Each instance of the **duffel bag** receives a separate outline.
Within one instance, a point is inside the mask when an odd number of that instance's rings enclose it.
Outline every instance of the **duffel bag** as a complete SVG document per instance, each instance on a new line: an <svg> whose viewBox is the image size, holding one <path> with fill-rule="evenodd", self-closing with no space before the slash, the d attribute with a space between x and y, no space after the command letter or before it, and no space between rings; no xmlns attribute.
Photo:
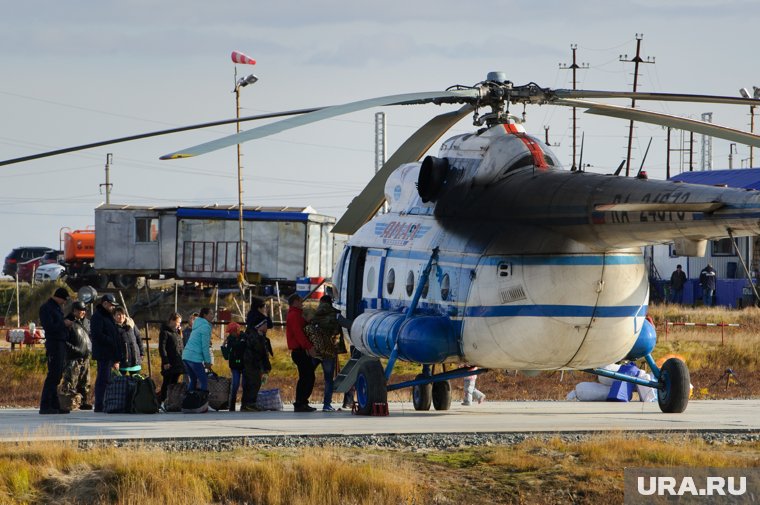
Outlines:
<svg viewBox="0 0 760 505"><path fill-rule="evenodd" d="M187 385L183 383L168 384L166 398L163 404L165 412L177 412L181 411L183 401L186 395L187 389Z"/></svg>
<svg viewBox="0 0 760 505"><path fill-rule="evenodd" d="M219 376L213 372L209 372L207 377L208 383L208 406L215 410L227 410L229 407L229 400L231 388L231 380L228 378Z"/></svg>
<svg viewBox="0 0 760 505"><path fill-rule="evenodd" d="M208 398L209 396L208 391L198 390L188 391L183 401L181 409L183 413L203 413L207 412L209 407Z"/></svg>
<svg viewBox="0 0 760 505"><path fill-rule="evenodd" d="M129 413L131 410L131 401L135 380L131 377L119 374L118 372L114 372L111 377L105 391L103 407L105 413Z"/></svg>
<svg viewBox="0 0 760 505"><path fill-rule="evenodd" d="M156 386L154 381L149 377L135 376L135 384L132 397L131 408L131 413L154 414L159 411L160 406L156 392Z"/></svg>

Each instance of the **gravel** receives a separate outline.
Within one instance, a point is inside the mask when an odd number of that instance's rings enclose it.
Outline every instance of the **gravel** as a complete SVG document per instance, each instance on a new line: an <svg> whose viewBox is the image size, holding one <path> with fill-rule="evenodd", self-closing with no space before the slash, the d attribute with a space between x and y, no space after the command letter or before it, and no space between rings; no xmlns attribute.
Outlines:
<svg viewBox="0 0 760 505"><path fill-rule="evenodd" d="M263 449L280 448L328 447L389 449L415 452L457 449L482 446L510 446L529 440L549 440L558 438L566 442L582 442L610 436L623 436L634 439L659 440L671 444L674 438L700 439L709 444L722 445L740 445L744 443L760 441L760 433L756 431L708 431L684 433L647 431L610 434L588 432L544 433L527 432L519 433L475 433L350 435L249 436L245 437L130 440L80 440L77 445L83 449L102 447L132 447L155 448L171 452L193 451L210 452L224 452L240 448L259 448Z"/></svg>

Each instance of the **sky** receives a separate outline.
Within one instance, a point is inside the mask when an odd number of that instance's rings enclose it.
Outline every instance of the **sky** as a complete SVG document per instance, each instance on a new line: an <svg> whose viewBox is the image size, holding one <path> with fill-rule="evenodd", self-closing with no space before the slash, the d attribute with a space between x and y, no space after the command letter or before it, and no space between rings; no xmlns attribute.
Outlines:
<svg viewBox="0 0 760 505"><path fill-rule="evenodd" d="M545 2L422 0L416 2L256 1L145 0L42 2L0 2L0 50L2 66L0 85L0 160L63 147L235 116L234 78L254 73L260 81L241 90L242 116L334 104L393 94L442 90L456 84L471 85L483 80L489 71L501 70L516 84L535 82L544 87L572 88L572 73L559 65L572 63L571 44L577 44L577 61L589 65L578 72L578 89L631 90L634 64L619 61L635 55L637 34L642 34L642 56L656 62L640 65L639 90L738 96L741 87L760 86L754 35L760 18L760 3L750 0L713 0ZM159 206L237 204L237 161L235 148L185 160L159 161L161 155L234 133L233 125L89 150L0 168L0 257L18 246L58 246L61 227L76 229L94 225L94 208L106 200L102 188L106 155L113 153L111 203ZM337 218L374 173L374 114L386 112L388 156L427 119L457 106L428 106L373 109L294 129L243 145L244 204L268 206L310 206ZM585 135L583 161L591 172L611 173L626 155L628 122L579 114L578 126ZM572 162L571 109L534 105L527 109L527 130L543 139L547 126L552 149L568 168ZM665 178L666 134L663 128L636 123L632 166L638 169L650 137L653 141L644 166L651 178ZM712 111L714 122L749 131L749 111L747 107L648 103L641 108L695 118ZM728 168L729 143L713 140L713 168ZM672 171L688 170L687 151L672 151L670 156ZM749 147L736 145L733 167L748 166ZM236 49L257 60L256 65L234 65L229 56ZM473 131L469 116L451 130L451 135ZM687 148L688 137L674 131L672 148ZM695 136L694 169L700 169L701 136ZM755 151L755 166L760 166L760 150Z"/></svg>

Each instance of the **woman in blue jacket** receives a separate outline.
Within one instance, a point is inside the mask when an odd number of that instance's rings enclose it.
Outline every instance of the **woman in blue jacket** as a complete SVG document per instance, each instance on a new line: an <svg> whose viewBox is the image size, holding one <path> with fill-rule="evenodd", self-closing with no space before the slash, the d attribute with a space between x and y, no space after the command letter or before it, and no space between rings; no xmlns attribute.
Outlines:
<svg viewBox="0 0 760 505"><path fill-rule="evenodd" d="M195 319L190 337L182 353L182 358L186 373L189 379L188 386L188 391L196 389L207 391L208 387L206 369L211 370L210 344L212 329L211 323L214 317L211 309L206 307L201 309L199 317Z"/></svg>

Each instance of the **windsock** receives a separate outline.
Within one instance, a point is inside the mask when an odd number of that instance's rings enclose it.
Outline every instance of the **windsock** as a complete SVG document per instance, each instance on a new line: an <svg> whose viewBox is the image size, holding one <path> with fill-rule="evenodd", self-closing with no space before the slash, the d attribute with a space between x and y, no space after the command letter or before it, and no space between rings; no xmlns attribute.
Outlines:
<svg viewBox="0 0 760 505"><path fill-rule="evenodd" d="M231 54L231 58L234 63L243 64L249 64L253 65L257 62L255 60L242 53L234 50Z"/></svg>

